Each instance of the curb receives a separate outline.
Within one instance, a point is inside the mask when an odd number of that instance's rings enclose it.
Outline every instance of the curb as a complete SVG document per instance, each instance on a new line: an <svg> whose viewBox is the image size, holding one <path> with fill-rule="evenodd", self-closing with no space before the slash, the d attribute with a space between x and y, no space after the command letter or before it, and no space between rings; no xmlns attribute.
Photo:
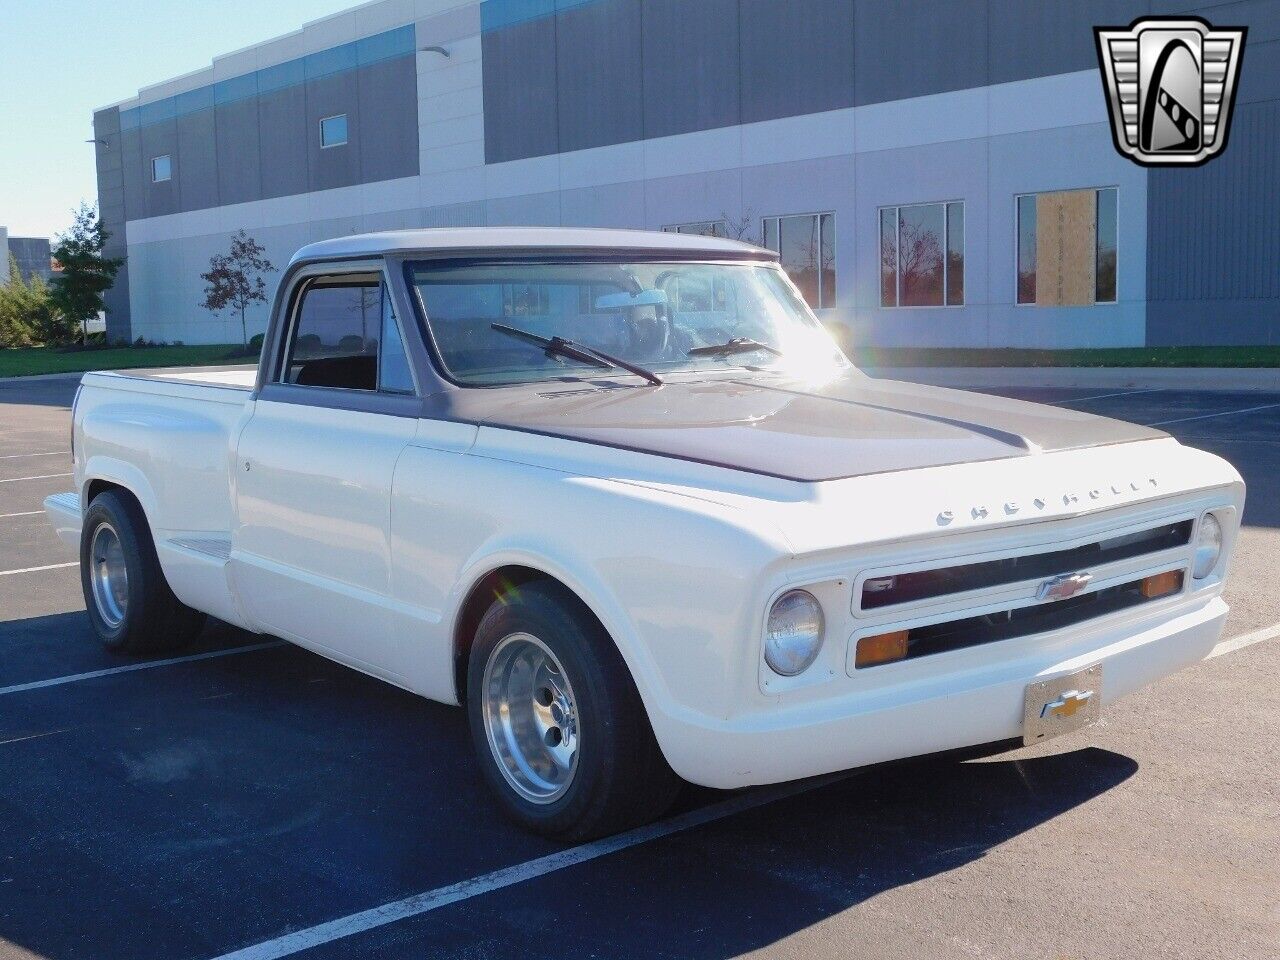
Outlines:
<svg viewBox="0 0 1280 960"><path fill-rule="evenodd" d="M1280 392L1280 368L1115 368L1063 367L905 368L864 368L864 372L875 378L908 381L948 387L1027 388L1078 388L1114 390L1174 389L1184 391L1245 392Z"/></svg>

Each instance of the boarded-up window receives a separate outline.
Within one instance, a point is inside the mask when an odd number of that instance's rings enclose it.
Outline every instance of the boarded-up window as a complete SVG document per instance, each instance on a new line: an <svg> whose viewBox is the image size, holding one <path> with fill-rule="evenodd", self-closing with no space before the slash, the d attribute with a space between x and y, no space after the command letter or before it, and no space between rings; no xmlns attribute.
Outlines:
<svg viewBox="0 0 1280 960"><path fill-rule="evenodd" d="M1017 303L1047 306L1065 306L1115 302L1117 293L1117 191L1113 188L1050 192L1017 197L1017 254L1018 258Z"/></svg>

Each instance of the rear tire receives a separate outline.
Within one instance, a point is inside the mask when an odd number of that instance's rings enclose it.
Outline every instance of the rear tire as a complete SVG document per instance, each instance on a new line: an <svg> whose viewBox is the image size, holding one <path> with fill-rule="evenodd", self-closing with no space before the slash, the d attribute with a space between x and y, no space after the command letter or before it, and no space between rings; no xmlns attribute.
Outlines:
<svg viewBox="0 0 1280 960"><path fill-rule="evenodd" d="M81 535L80 560L82 587L90 620L101 643L112 652L146 655L178 650L190 643L204 626L205 615L182 604L171 591L159 563L146 517L137 501L124 491L110 490L96 496L86 511Z"/></svg>
<svg viewBox="0 0 1280 960"><path fill-rule="evenodd" d="M551 581L533 581L512 589L490 607L480 622L470 651L467 676L468 711L473 742L484 776L509 814L528 830L559 839L580 842L642 825L667 812L682 783L665 761L628 668L604 628L569 590Z"/></svg>

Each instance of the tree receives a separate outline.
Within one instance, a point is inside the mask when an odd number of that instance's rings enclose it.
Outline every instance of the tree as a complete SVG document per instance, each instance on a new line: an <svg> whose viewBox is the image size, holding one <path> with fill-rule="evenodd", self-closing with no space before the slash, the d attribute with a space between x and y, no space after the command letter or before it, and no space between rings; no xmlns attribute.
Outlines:
<svg viewBox="0 0 1280 960"><path fill-rule="evenodd" d="M0 286L0 348L24 347L42 343L57 343L70 338L73 328L53 306L48 288L41 277L33 276L29 281L23 279L15 259L10 256L10 282Z"/></svg>
<svg viewBox="0 0 1280 960"><path fill-rule="evenodd" d="M245 312L253 303L266 302L266 286L262 274L276 271L275 267L265 256L265 249L242 229L232 236L229 253L211 256L209 271L200 275L206 282L205 299L201 306L215 314L224 309L231 308L240 314L244 347L249 347Z"/></svg>
<svg viewBox="0 0 1280 960"><path fill-rule="evenodd" d="M71 329L79 326L82 344L87 339L87 322L106 310L102 295L113 286L118 272L125 261L121 258L108 258L103 255L103 249L110 236L104 229L94 206L83 202L75 213L72 228L58 236L52 254L62 267L62 271L54 281L50 296L53 307L65 322L66 331L52 330L55 342L65 336L69 338Z"/></svg>
<svg viewBox="0 0 1280 960"><path fill-rule="evenodd" d="M726 234L728 238L751 244L760 245L754 229L754 221L752 209L747 208L740 217L732 217L726 212L721 212L721 218L725 225Z"/></svg>

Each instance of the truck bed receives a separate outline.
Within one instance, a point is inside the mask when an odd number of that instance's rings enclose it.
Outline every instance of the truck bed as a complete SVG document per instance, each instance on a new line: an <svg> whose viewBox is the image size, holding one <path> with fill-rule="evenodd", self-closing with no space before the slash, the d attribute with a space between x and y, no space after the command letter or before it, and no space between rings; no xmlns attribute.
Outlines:
<svg viewBox="0 0 1280 960"><path fill-rule="evenodd" d="M93 492L92 484L117 484L135 495L147 517L158 554L172 589L183 602L235 623L239 621L227 583L225 566L229 557L232 521L233 441L241 429L257 371L249 366L212 369L163 369L89 373L83 376L73 415L75 494L51 504L58 532L67 542L78 543L81 515Z"/></svg>
<svg viewBox="0 0 1280 960"><path fill-rule="evenodd" d="M248 391L252 390L256 377L256 365L236 365L221 367L199 368L162 368L113 371L100 371L89 373L86 377L102 377L190 384Z"/></svg>

